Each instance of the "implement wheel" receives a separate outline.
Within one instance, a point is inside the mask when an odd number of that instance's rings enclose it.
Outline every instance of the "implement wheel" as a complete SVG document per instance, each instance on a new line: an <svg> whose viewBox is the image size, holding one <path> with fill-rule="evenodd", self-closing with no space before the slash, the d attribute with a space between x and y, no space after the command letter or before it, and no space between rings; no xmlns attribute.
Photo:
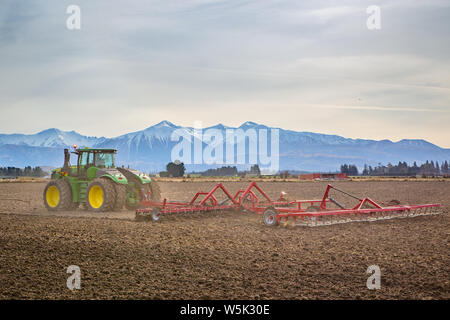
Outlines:
<svg viewBox="0 0 450 320"><path fill-rule="evenodd" d="M275 208L271 207L269 207L264 211L263 218L265 225L270 226L277 226L278 224L277 217L278 213Z"/></svg>
<svg viewBox="0 0 450 320"><path fill-rule="evenodd" d="M160 215L161 213L159 208L154 208L151 214L152 220L155 221L155 222L160 220Z"/></svg>
<svg viewBox="0 0 450 320"><path fill-rule="evenodd" d="M88 186L86 193L86 199L88 210L98 212L111 211L114 207L116 201L116 197L114 185L112 181L107 178L97 178L91 182Z"/></svg>
<svg viewBox="0 0 450 320"><path fill-rule="evenodd" d="M66 181L62 179L53 180L48 183L44 190L43 195L44 204L49 211L58 211L67 210L71 206L73 201L72 196L72 192L70 184Z"/></svg>

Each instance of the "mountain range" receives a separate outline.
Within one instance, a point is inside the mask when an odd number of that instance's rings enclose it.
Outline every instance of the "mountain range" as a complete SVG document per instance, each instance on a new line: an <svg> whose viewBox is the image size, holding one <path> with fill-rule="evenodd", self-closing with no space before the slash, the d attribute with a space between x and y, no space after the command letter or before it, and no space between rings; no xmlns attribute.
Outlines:
<svg viewBox="0 0 450 320"><path fill-rule="evenodd" d="M172 150L179 141L171 141L171 135L175 129L194 140L199 139L194 128L178 126L168 121L163 121L144 130L130 133L111 138L86 136L73 131L68 132L53 128L34 134L0 134L0 167L13 166L17 167L32 166L51 166L58 167L63 165L63 149L73 145L103 148L113 148L118 150L117 159L117 165L125 165L148 172L157 172L165 169L165 165L172 160L171 155ZM445 149L424 140L412 139L405 139L395 142L388 140L382 140L352 139L334 135L286 130L277 127L279 134L279 170L320 171L326 172L339 170L340 165L345 163L354 164L361 168L366 164L374 166L379 164L396 163L401 160L411 163L415 161L419 164L427 160L443 161L450 160L450 149ZM219 124L202 130L215 129L225 137L226 129L241 129L245 131L252 129L266 129L270 137L270 127L252 122L246 122L237 128L229 127ZM187 171L198 171L223 165L192 164L186 165ZM246 147L245 154L246 159L252 156ZM239 169L248 168L248 165L238 165ZM74 158L71 163L76 163Z"/></svg>

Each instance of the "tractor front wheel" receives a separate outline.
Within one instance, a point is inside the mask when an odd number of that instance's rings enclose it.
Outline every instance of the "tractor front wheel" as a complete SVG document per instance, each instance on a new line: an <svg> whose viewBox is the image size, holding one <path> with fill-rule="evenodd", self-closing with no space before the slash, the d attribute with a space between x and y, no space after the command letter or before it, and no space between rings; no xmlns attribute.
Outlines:
<svg viewBox="0 0 450 320"><path fill-rule="evenodd" d="M72 196L72 191L69 183L61 178L57 180L53 180L48 183L44 190L43 195L44 204L49 211L60 211L67 210L71 206L73 201Z"/></svg>
<svg viewBox="0 0 450 320"><path fill-rule="evenodd" d="M96 212L112 211L114 207L116 200L116 195L114 185L112 181L107 178L97 178L91 182L88 186L86 193L87 196L86 199L88 210Z"/></svg>

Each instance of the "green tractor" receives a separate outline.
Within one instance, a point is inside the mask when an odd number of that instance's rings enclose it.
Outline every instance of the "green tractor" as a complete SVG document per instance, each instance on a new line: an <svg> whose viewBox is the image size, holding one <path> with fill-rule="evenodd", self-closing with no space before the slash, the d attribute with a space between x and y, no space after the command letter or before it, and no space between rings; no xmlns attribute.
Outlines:
<svg viewBox="0 0 450 320"><path fill-rule="evenodd" d="M125 207L130 210L135 210L139 205L140 201L145 200L158 201L160 197L159 187L149 176L135 170L115 167L115 155L117 151L113 149L85 148L79 149L75 148L74 152L78 157L76 166L70 166L70 154L68 149L64 149L64 167L53 170L50 181L44 189L43 197L46 208L51 211L75 210L81 204L84 209L97 212L110 211L118 211Z"/></svg>

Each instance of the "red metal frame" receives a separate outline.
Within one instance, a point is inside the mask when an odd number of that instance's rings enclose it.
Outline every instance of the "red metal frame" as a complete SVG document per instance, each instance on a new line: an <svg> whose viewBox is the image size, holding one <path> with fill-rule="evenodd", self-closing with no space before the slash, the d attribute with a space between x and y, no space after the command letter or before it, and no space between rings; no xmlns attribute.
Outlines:
<svg viewBox="0 0 450 320"><path fill-rule="evenodd" d="M137 214L147 213L151 213L154 208L159 208L161 214L172 213L202 212L207 211L238 209L242 209L256 213L261 214L270 207L276 210L277 214L276 218L278 222L283 218L293 217L295 221L298 217L303 220L321 216L326 217L334 216L339 217L343 216L377 214L396 214L412 212L424 209L426 214L426 210L440 207L441 204L409 205L399 206L401 205L383 207L368 197L361 199L336 188L328 184L322 199L310 200L299 200L291 201L285 200L282 193L279 200L274 201L258 186L256 182L252 182L244 189L239 189L233 197L222 183L218 183L208 192L197 192L190 201L186 202L178 201L169 201L165 198L162 202L142 201L141 205L143 208L135 210ZM356 206L352 208L347 208L331 209L326 206L332 202L338 203L328 196L332 188L347 195L359 201ZM219 203L215 195L220 189L226 196L225 202ZM308 212L307 209L312 206L320 208L319 212ZM374 208L364 208L364 204L370 204ZM262 202L258 196L257 193L261 194Z"/></svg>
<svg viewBox="0 0 450 320"><path fill-rule="evenodd" d="M222 183L218 183L208 192L197 192L189 202L176 201L170 202L166 198L161 202L143 201L139 204L144 208L136 210L136 213L150 213L155 208L160 208L162 214L167 213L175 213L196 212L218 210L234 209L239 207L239 205ZM214 194L220 189L227 197L227 201L231 201L231 204L220 204ZM202 195L203 199L198 202Z"/></svg>

